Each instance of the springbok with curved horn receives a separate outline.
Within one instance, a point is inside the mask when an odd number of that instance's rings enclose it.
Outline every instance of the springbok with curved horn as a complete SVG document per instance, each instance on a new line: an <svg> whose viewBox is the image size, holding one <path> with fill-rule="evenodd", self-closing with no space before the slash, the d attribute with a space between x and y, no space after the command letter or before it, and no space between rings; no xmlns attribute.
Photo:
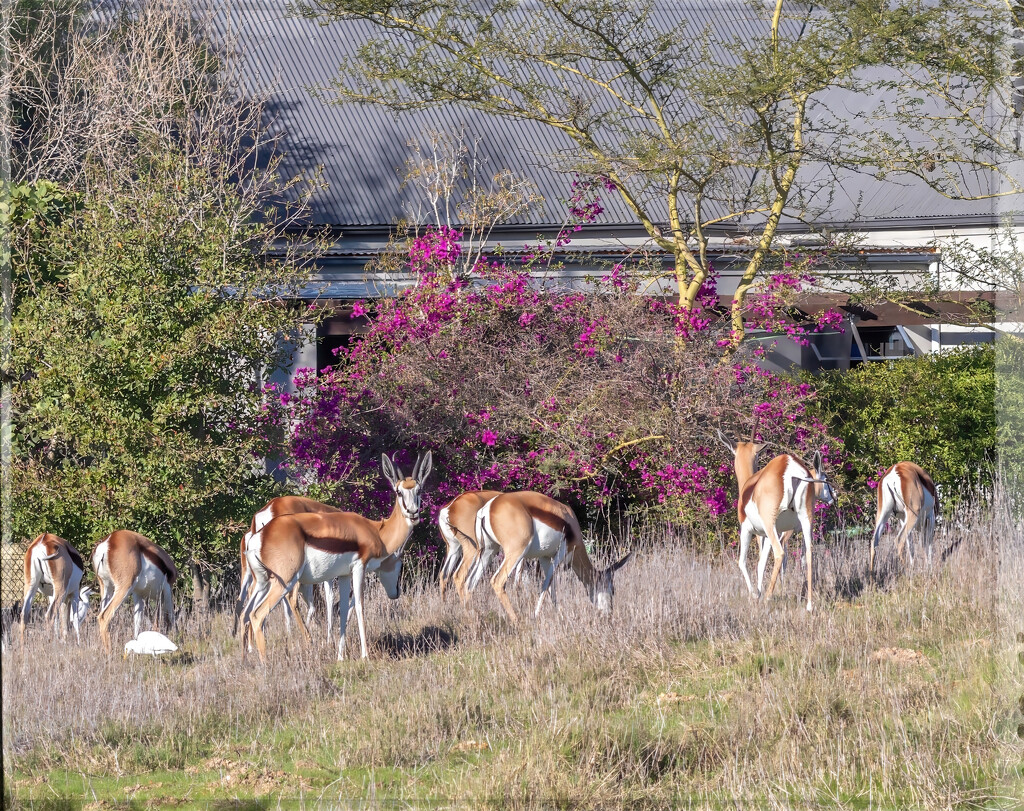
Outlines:
<svg viewBox="0 0 1024 811"><path fill-rule="evenodd" d="M523 559L537 559L544 576L535 614L539 614L546 595L550 594L552 603L556 605L553 578L557 566L568 556L571 567L602 614L611 613L614 590L613 575L630 559L630 552L607 569L597 570L587 555L578 521L571 508L545 495L529 491L502 494L488 501L477 513L476 534L482 549L473 565L468 586L471 591L479 581L488 563L499 548L504 552L504 561L492 578L491 585L511 621L517 624L518 618L505 592L505 586L510 576Z"/></svg>
<svg viewBox="0 0 1024 811"><path fill-rule="evenodd" d="M449 584L453 584L463 605L468 601L469 593L465 586L466 579L479 552L479 544L476 533L476 518L479 511L487 502L501 494L500 491L465 491L440 510L438 517L438 524L441 534L447 545L447 554L440 573L440 591L443 599Z"/></svg>
<svg viewBox="0 0 1024 811"><path fill-rule="evenodd" d="M92 563L101 587L101 602L98 622L101 639L107 653L111 652L109 625L116 610L129 595L133 598L134 636L138 638L141 628L144 600L156 600L158 604L157 619L162 608L170 628L174 628L174 615L172 599L172 587L178 578L178 572L172 560L163 549L143 535L126 530L119 530L112 533L98 544L92 556Z"/></svg>
<svg viewBox="0 0 1024 811"><path fill-rule="evenodd" d="M242 539L240 552L241 568L240 593L235 605L232 635L237 636L240 618L250 597L253 578L245 553L246 545L251 537L277 516L305 513L324 513L343 512L339 508L304 497L291 496L273 498L253 516L249 530ZM328 641L332 633L332 621L333 593L332 584L329 580L323 582L323 587L326 610L326 628ZM314 611L312 600L312 586L307 586L302 592L309 608L306 617L307 624L311 619ZM295 593L290 593L287 598L288 612L285 619L299 611ZM305 626L300 624L300 630L308 636L308 631Z"/></svg>
<svg viewBox="0 0 1024 811"><path fill-rule="evenodd" d="M376 570L389 598L396 599L400 596L401 553L413 529L420 521L422 487L432 468L432 454L428 451L422 462L418 457L411 476L404 477L385 454L382 458L382 468L396 495L395 505L387 520L374 521L350 512L312 514L306 513L274 518L247 543L246 556L256 582L256 591L246 612L246 619L262 662L267 657L263 624L268 614L296 584L315 584L337 577L341 597L339 615L340 635L338 658L343 659L349 592L353 596L363 658L367 657L362 601L364 577L367 572ZM244 658L247 645L243 639L242 653Z"/></svg>
<svg viewBox="0 0 1024 811"><path fill-rule="evenodd" d="M32 601L38 591L42 591L49 599L45 620L52 621L55 635L59 631L62 638L67 638L69 621L73 627L77 638L80 643L80 626L84 613L82 605L88 606L88 589L81 589L81 581L84 574L84 560L75 548L65 540L51 533L42 533L29 544L24 557L24 600L22 610L21 638L29 619Z"/></svg>
<svg viewBox="0 0 1024 811"><path fill-rule="evenodd" d="M897 555L901 557L905 543L910 565L913 566L912 533L919 529L922 536L922 545L926 547L929 567L932 563L935 516L938 504L935 484L929 475L919 466L911 462L898 462L883 473L878 482L876 523L871 541L869 559L869 573L873 574L876 547L890 518L894 514L902 522L898 533Z"/></svg>
<svg viewBox="0 0 1024 811"><path fill-rule="evenodd" d="M764 576L769 550L774 554L773 568L766 595L769 599L774 591L782 564L783 548L779 534L799 530L804 535L807 583L807 610L812 611L812 550L814 507L816 500L831 504L834 499L831 487L824 475L821 452L816 452L811 466L789 453L777 455L761 469L754 472L756 456L765 445L753 442L756 424L750 441L733 443L718 430L718 437L734 456L734 465L739 487L737 514L740 525L740 547L738 564L751 596L760 599L763 593ZM761 546L758 567L758 586L756 596L746 566L750 540L755 535L768 538L769 544Z"/></svg>

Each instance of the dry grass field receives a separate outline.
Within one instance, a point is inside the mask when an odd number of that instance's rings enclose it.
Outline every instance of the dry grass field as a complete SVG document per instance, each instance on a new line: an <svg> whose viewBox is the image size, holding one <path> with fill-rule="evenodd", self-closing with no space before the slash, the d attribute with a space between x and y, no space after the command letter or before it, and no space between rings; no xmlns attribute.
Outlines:
<svg viewBox="0 0 1024 811"><path fill-rule="evenodd" d="M337 662L318 625L312 650L285 635L279 609L271 619L270 664L242 663L227 613L182 618L177 631L181 652L163 660L102 655L92 621L83 646L55 644L37 622L20 646L15 633L3 661L4 753L14 808L278 807L713 808L1024 808L1024 532L998 503L940 526L935 568L898 576L887 544L879 585L864 582L866 537L818 551L816 611L810 615L801 607L801 570L791 567L780 599L756 605L748 599L734 562L725 556L699 557L667 538L631 539L637 558L619 574L613 618L600 619L568 569L559 574L560 605L513 629L484 583L467 609L439 597L435 583L417 582L394 604L374 585L367 604L371 659ZM526 581L513 590L513 603L529 618L537 583ZM349 656L359 652L354 621L349 630ZM127 610L117 638L128 638Z"/></svg>

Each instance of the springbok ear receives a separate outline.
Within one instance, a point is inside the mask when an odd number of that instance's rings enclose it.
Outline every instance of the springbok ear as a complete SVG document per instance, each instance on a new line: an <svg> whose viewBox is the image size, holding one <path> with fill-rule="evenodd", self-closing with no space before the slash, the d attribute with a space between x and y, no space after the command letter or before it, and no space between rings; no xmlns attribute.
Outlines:
<svg viewBox="0 0 1024 811"><path fill-rule="evenodd" d="M735 455L735 445L722 433L720 429L716 429L715 433L716 433L718 439L731 453Z"/></svg>
<svg viewBox="0 0 1024 811"><path fill-rule="evenodd" d="M815 471L819 476L821 472L823 464L823 458L821 452L817 451L814 456L813 461Z"/></svg>
<svg viewBox="0 0 1024 811"><path fill-rule="evenodd" d="M399 475L396 472L395 468L387 454L382 454L381 464L385 476L391 484L397 483L400 479Z"/></svg>
<svg viewBox="0 0 1024 811"><path fill-rule="evenodd" d="M609 567L608 571L611 573L616 571L628 562L631 557L633 553L629 552L618 561Z"/></svg>
<svg viewBox="0 0 1024 811"><path fill-rule="evenodd" d="M423 459L418 472L414 477L419 484L424 483L432 471L432 453L429 449Z"/></svg>

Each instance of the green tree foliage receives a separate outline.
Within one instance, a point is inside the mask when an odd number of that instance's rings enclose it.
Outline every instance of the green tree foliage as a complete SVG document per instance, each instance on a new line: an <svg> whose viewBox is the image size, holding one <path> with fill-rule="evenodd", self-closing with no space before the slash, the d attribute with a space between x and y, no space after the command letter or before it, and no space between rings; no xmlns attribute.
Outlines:
<svg viewBox="0 0 1024 811"><path fill-rule="evenodd" d="M172 165L153 172L131 197L89 203L33 248L64 273L61 283L43 286L20 306L15 319L14 376L23 380L15 389L15 533L22 538L49 529L87 547L114 528L131 527L167 545L177 559L211 560L234 548L235 539L227 538L269 494L273 485L259 458L265 449L250 429L262 406L261 378L286 360L279 337L290 329L296 318L273 293L290 272L253 255L249 242L263 226L249 225L250 235L232 233L225 214L204 197L202 174L171 173Z"/></svg>
<svg viewBox="0 0 1024 811"><path fill-rule="evenodd" d="M921 465L944 488L947 498L955 499L958 490L988 479L992 470L996 440L994 352L989 346L893 361L863 364L852 370L826 373L814 379L818 394L816 409L819 415L844 442L849 456L848 482L851 488L863 488L866 482L876 480L878 472L899 461L912 461Z"/></svg>
<svg viewBox="0 0 1024 811"><path fill-rule="evenodd" d="M12 279L12 292L17 295L12 302L12 308L17 309L22 300L59 281L63 268L51 266L47 253L34 250L77 206L77 196L68 193L54 182L43 180L32 183L4 184L0 189L0 227L8 238L0 244L0 266L6 267L10 264L17 277Z"/></svg>
<svg viewBox="0 0 1024 811"><path fill-rule="evenodd" d="M995 295L992 299L981 297L968 303L962 320L986 323L995 333L996 412L996 435L998 459L1005 483L1014 483L1017 488L1024 485L1024 361L1024 260L1024 249L1012 221L1008 220L986 246L965 238L946 240L941 243L944 274L954 277L953 288L991 291ZM942 291L936 290L933 298L939 299ZM1019 3L1014 9L1020 13ZM915 306L905 302L906 307Z"/></svg>
<svg viewBox="0 0 1024 811"><path fill-rule="evenodd" d="M998 460L1006 481L1011 484L1019 495L1024 484L1024 340L1019 336L1005 335L998 338L995 349L996 371L996 396L997 420L996 433Z"/></svg>

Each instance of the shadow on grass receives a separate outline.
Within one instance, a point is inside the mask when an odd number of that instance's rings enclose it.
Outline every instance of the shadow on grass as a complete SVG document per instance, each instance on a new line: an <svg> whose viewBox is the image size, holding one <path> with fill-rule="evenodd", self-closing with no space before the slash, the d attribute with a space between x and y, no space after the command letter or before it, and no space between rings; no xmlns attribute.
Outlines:
<svg viewBox="0 0 1024 811"><path fill-rule="evenodd" d="M21 800L16 796L4 796L3 810L9 809L13 811L20 811L20 809L39 809L39 811L81 811L84 802L80 799L62 796L45 798L31 801Z"/></svg>
<svg viewBox="0 0 1024 811"><path fill-rule="evenodd" d="M47 797L25 800L14 797L6 796L2 808L14 811L28 810L35 811L81 811L85 804L84 800L78 797L59 795L52 797ZM126 800L116 804L117 808L129 811L141 811L146 806L135 800Z"/></svg>
<svg viewBox="0 0 1024 811"><path fill-rule="evenodd" d="M209 806L210 811L265 811L270 808L270 798L258 798L256 799L245 799L223 800L211 802Z"/></svg>
<svg viewBox="0 0 1024 811"><path fill-rule="evenodd" d="M867 585L864 579L860 575L854 574L841 574L836 577L834 587L836 599L847 601L852 601L859 597L864 591Z"/></svg>
<svg viewBox="0 0 1024 811"><path fill-rule="evenodd" d="M375 643L375 647L383 657L396 659L413 657L450 649L456 645L458 641L457 635L446 629L435 626L426 626L416 635L404 634L386 634L378 638Z"/></svg>

